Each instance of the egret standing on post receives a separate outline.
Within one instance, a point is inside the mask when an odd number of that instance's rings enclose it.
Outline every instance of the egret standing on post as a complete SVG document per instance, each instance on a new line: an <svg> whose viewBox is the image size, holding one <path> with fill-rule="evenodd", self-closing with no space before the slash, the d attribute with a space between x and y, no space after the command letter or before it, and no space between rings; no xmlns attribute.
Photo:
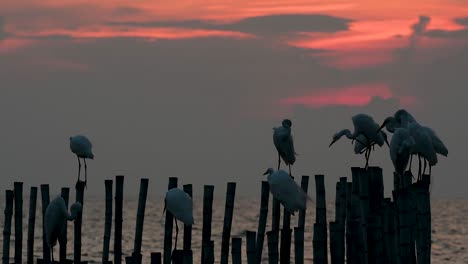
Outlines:
<svg viewBox="0 0 468 264"><path fill-rule="evenodd" d="M178 188L172 188L166 192L164 212L166 209L174 216L174 220L176 225L176 227L175 250L177 247L178 229L177 220L182 221L185 225L190 226L194 224L193 213L193 203L191 197L187 193L182 190Z"/></svg>
<svg viewBox="0 0 468 264"><path fill-rule="evenodd" d="M82 209L82 205L78 202L72 204L70 210L71 214L68 213L66 206L65 201L61 196L58 196L50 202L46 209L44 221L46 240L50 250L51 250L52 262L54 261L53 252L53 248L56 244L58 239L67 227L66 221L72 221L76 219L77 215Z"/></svg>
<svg viewBox="0 0 468 264"><path fill-rule="evenodd" d="M80 158L82 158L83 159L85 167L85 185L86 187L87 177L87 168L86 159L94 159L94 155L92 152L92 145L90 141L87 137L81 135L77 135L77 136L70 137L70 148L73 153L77 155L79 166L78 173L78 177L77 184L80 180L81 165Z"/></svg>
<svg viewBox="0 0 468 264"><path fill-rule="evenodd" d="M288 119L284 119L282 122L282 126L273 128L274 133L273 134L273 141L275 146L278 153L278 170L280 169L281 157L285 163L289 168L289 174L292 178L291 169L291 165L293 165L296 160L296 154L294 148L293 139L291 134L291 130L292 122Z"/></svg>

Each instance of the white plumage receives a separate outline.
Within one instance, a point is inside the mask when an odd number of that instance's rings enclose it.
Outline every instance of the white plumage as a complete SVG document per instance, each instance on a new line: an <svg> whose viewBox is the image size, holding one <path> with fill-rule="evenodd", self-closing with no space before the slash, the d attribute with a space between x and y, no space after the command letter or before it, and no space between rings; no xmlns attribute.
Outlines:
<svg viewBox="0 0 468 264"><path fill-rule="evenodd" d="M275 171L271 167L263 174L268 176L268 182L270 187L270 191L275 199L277 199L283 205L286 210L292 214L296 211L305 209L306 207L308 196L296 182L292 179L288 173L283 170L279 170Z"/></svg>
<svg viewBox="0 0 468 264"><path fill-rule="evenodd" d="M275 146L278 153L278 169L280 168L281 158L289 168L289 173L291 176L291 165L293 165L296 160L296 155L294 147L293 139L291 134L291 130L292 122L288 119L284 119L282 122L282 126L273 128L274 133L273 134L273 141Z"/></svg>
<svg viewBox="0 0 468 264"><path fill-rule="evenodd" d="M81 165L80 158L84 159L83 160L85 165L85 184L86 186L87 178L87 168L86 159L94 159L94 155L92 151L92 144L88 138L84 136L80 135L70 137L70 148L73 153L77 156L78 160L79 167L78 172L78 177L77 184L80 180Z"/></svg>
<svg viewBox="0 0 468 264"><path fill-rule="evenodd" d="M71 214L68 213L64 199L60 196L58 196L51 201L46 209L44 223L46 238L47 243L51 251L52 261L54 260L53 255L53 246L55 246L59 237L60 237L62 233L67 227L66 220L72 221L76 219L78 213L82 211L82 205L78 202L72 204L70 210Z"/></svg>
<svg viewBox="0 0 468 264"><path fill-rule="evenodd" d="M414 139L410 134L409 130L406 128L399 128L395 130L395 132L390 143L390 154L392 162L395 168L395 172L400 176L400 180L403 174L407 167L410 159L411 154L416 143ZM399 182L403 182L402 180Z"/></svg>
<svg viewBox="0 0 468 264"><path fill-rule="evenodd" d="M187 193L180 189L176 188L171 188L173 189L168 190L166 194L165 201L165 208L174 216L176 225L176 231L175 248L177 248L178 229L177 220L181 221L186 225L190 226L194 224L193 213L193 203L191 197Z"/></svg>

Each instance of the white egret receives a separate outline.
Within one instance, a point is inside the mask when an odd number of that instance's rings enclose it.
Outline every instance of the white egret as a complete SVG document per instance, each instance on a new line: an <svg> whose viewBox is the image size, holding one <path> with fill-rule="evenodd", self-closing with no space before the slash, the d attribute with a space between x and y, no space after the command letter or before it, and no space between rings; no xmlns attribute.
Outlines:
<svg viewBox="0 0 468 264"><path fill-rule="evenodd" d="M53 248L56 244L58 239L67 227L66 221L72 221L76 219L78 213L82 211L82 205L78 202L71 205L70 210L70 214L68 213L64 199L60 196L58 196L50 202L46 209L44 221L45 232L46 238L47 243L51 251L52 261L54 261L53 252Z"/></svg>
<svg viewBox="0 0 468 264"><path fill-rule="evenodd" d="M405 170L408 165L410 157L413 153L413 149L416 143L414 139L410 134L410 131L406 128L397 128L391 140L390 145L390 156L396 172L400 178L400 183L403 183L403 175Z"/></svg>
<svg viewBox="0 0 468 264"><path fill-rule="evenodd" d="M366 146L365 151L366 164L366 168L368 167L368 163L373 144L374 145L376 144L382 147L385 142L389 147L386 134L379 131L379 126L373 119L373 118L365 114L359 114L352 117L354 128L353 134L349 129L344 129L334 134L332 141L329 146L330 147L343 136L345 136L350 139L359 143ZM366 140L361 140L363 138Z"/></svg>
<svg viewBox="0 0 468 264"><path fill-rule="evenodd" d="M285 163L289 168L289 173L292 178L291 171L291 165L293 165L296 160L296 155L294 147L293 140L291 133L291 129L292 123L290 119L284 119L282 122L282 126L273 128L274 133L273 134L273 141L275 146L278 153L278 170L280 169L281 157Z"/></svg>
<svg viewBox="0 0 468 264"><path fill-rule="evenodd" d="M266 172L262 175L268 175L268 182L270 187L270 191L275 199L277 199L284 207L288 212L294 215L295 210L296 211L305 209L308 197L301 187L284 170L279 170L275 171L271 168L268 168Z"/></svg>
<svg viewBox="0 0 468 264"><path fill-rule="evenodd" d="M94 155L92 151L92 145L90 141L87 137L81 135L77 135L77 136L70 137L70 148L73 153L77 155L79 166L78 173L78 177L77 184L80 180L81 165L80 158L82 158L83 159L85 167L85 185L86 187L87 177L87 168L86 159L94 159Z"/></svg>
<svg viewBox="0 0 468 264"><path fill-rule="evenodd" d="M166 192L164 212L166 209L174 216L174 220L176 225L176 229L175 248L177 248L178 229L177 220L182 221L185 225L190 226L194 224L193 213L193 204L192 199L187 193L182 190L178 188L172 188Z"/></svg>

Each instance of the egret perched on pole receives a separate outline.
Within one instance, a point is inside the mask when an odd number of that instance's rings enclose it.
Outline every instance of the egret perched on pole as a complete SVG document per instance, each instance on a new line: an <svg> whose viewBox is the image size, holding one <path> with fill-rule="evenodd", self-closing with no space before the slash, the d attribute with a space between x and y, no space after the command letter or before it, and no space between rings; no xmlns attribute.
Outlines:
<svg viewBox="0 0 468 264"><path fill-rule="evenodd" d="M345 136L350 139L359 143L366 146L365 151L366 164L366 168L368 167L368 163L372 149L373 145L378 144L376 145L383 146L384 142L389 146L386 134L379 130L379 125L369 115L363 114L359 114L352 117L352 121L354 126L354 130L353 134L349 129L344 129L338 132L333 135L332 141L329 146L330 147L343 136Z"/></svg>
<svg viewBox="0 0 468 264"><path fill-rule="evenodd" d="M85 185L86 187L87 177L87 168L86 159L94 159L94 155L92 152L92 145L90 141L87 137L81 135L77 135L77 136L70 137L70 148L73 153L77 155L79 167L78 168L78 177L77 184L80 180L81 165L80 158L82 158L83 159L85 168Z"/></svg>
<svg viewBox="0 0 468 264"><path fill-rule="evenodd" d="M292 178L291 169L291 165L293 165L296 160L296 155L294 147L293 140L291 133L291 129L292 123L290 119L284 119L282 122L282 126L273 128L274 133L273 134L273 141L275 146L278 153L278 170L280 169L281 157L285 163L289 168L289 173Z"/></svg>
<svg viewBox="0 0 468 264"><path fill-rule="evenodd" d="M307 209L306 208L307 199L310 199L300 186L283 170L279 170L275 171L271 168L268 168L266 172L262 175L268 175L268 182L270 187L270 191L275 199L277 199L284 207L287 211L293 215L295 211Z"/></svg>
<svg viewBox="0 0 468 264"><path fill-rule="evenodd" d="M82 207L81 203L77 202L71 205L70 211L71 213L69 214L66 207L65 200L60 196L58 196L50 202L46 209L44 221L46 240L50 250L51 250L52 262L54 261L53 252L53 248L56 244L58 239L67 227L66 221L72 221L76 219L78 213L82 211Z"/></svg>
<svg viewBox="0 0 468 264"><path fill-rule="evenodd" d="M403 128L397 128L391 140L390 145L390 156L396 172L400 178L400 183L403 183L403 175L405 170L408 165L410 157L413 153L413 149L416 143L414 139L410 134L409 129L401 127Z"/></svg>
<svg viewBox="0 0 468 264"><path fill-rule="evenodd" d="M193 204L192 199L187 193L182 190L178 188L172 188L166 192L164 212L166 209L174 216L174 220L176 225L176 227L175 250L177 247L178 229L177 220L182 221L185 225L190 226L194 224L193 213Z"/></svg>

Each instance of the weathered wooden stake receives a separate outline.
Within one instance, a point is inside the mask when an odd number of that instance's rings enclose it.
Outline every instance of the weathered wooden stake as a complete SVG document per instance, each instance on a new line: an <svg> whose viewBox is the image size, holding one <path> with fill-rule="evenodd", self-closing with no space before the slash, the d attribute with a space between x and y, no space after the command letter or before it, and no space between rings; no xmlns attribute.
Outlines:
<svg viewBox="0 0 468 264"><path fill-rule="evenodd" d="M166 264L170 264L172 255L172 241L173 225L174 219L173 221L173 216L167 209L165 213L166 214L165 221L164 243L164 248L163 263ZM175 188L177 188L178 182L178 178L176 177L169 177L168 190Z"/></svg>
<svg viewBox="0 0 468 264"><path fill-rule="evenodd" d="M283 264L289 264L290 262L291 244L291 240L292 232L290 226L290 218L291 214L284 207L283 216L283 228L281 229L280 248L280 263Z"/></svg>
<svg viewBox="0 0 468 264"><path fill-rule="evenodd" d="M50 201L49 190L49 185L47 184L41 184L40 188L41 188L42 208L42 223L43 243L43 261L47 263L51 262L50 261L50 250L47 243L45 232L45 213L48 205Z"/></svg>
<svg viewBox="0 0 468 264"><path fill-rule="evenodd" d="M362 240L361 229L360 215L359 194L359 180L360 168L356 167L351 167L352 175L352 183L349 183L347 189L348 206L347 219L346 244L347 259L347 263L356 264L361 264L361 256L360 254L362 246L360 242Z"/></svg>
<svg viewBox="0 0 468 264"><path fill-rule="evenodd" d="M295 227L294 230L294 235L295 255L295 264L303 264L304 262L304 231L303 227Z"/></svg>
<svg viewBox="0 0 468 264"><path fill-rule="evenodd" d="M279 231L277 230L273 230L266 233L267 234L268 246L268 250L269 264L278 264L279 256L278 249Z"/></svg>
<svg viewBox="0 0 468 264"><path fill-rule="evenodd" d="M66 263L67 261L67 228L64 228L59 238L59 242L60 246L59 251L59 258L61 263ZM66 207L68 211L69 197L69 188L63 187L61 190L61 197L64 199ZM68 222L65 224L68 225Z"/></svg>
<svg viewBox="0 0 468 264"><path fill-rule="evenodd" d="M419 239L417 242L418 254L418 263L426 264L430 263L431 259L431 227L430 194L429 190L430 182L430 175L423 175L422 180L417 189L417 216Z"/></svg>
<svg viewBox="0 0 468 264"><path fill-rule="evenodd" d="M11 190L6 190L5 193L6 198L5 203L6 201L4 214L5 214L4 224L3 237L3 248L2 263L5 264L9 264L10 259L10 243L11 227L11 223L13 214L13 210L14 192Z"/></svg>
<svg viewBox="0 0 468 264"><path fill-rule="evenodd" d="M257 263L260 264L262 258L263 246L265 235L267 218L268 214L269 198L269 185L267 181L262 181L261 190L261 195L260 214L257 233L256 243Z"/></svg>
<svg viewBox="0 0 468 264"><path fill-rule="evenodd" d="M112 203L113 187L113 181L111 180L105 180L105 227L104 231L103 248L102 262L105 264L109 261L109 251L111 234L112 222Z"/></svg>
<svg viewBox="0 0 468 264"><path fill-rule="evenodd" d="M212 185L205 185L204 187L203 210L203 216L202 239L202 245L205 245L202 249L201 255L202 263L206 263L202 261L205 260L211 261L209 257L205 257L205 253L204 248L209 248L211 247L213 251L214 250L211 246L211 233L212 213L213 200L214 186ZM214 248L214 243L213 246Z"/></svg>
<svg viewBox="0 0 468 264"><path fill-rule="evenodd" d="M123 194L124 180L124 176L118 175L116 179L115 208L114 225L115 230L114 231L114 264L121 264L122 258L122 235L123 213Z"/></svg>
<svg viewBox="0 0 468 264"><path fill-rule="evenodd" d="M183 248L185 252L184 255L184 264L192 264L193 262L193 252L191 248L192 234L192 226L190 226L184 225L184 231ZM193 189L192 184L185 184L187 185L183 185L183 190L191 197L193 197Z"/></svg>
<svg viewBox="0 0 468 264"><path fill-rule="evenodd" d="M316 189L316 222L314 225L313 243L314 253L314 263L328 263L327 242L327 228L326 205L326 197L324 179L324 175L315 175Z"/></svg>
<svg viewBox="0 0 468 264"><path fill-rule="evenodd" d="M340 250L339 243L339 226L340 224L336 222L331 222L329 223L330 235L330 249L331 263L335 264L336 263L342 263L340 257L341 252L338 251Z"/></svg>
<svg viewBox="0 0 468 264"><path fill-rule="evenodd" d="M333 242L335 246L333 247L330 246L330 251L335 251L331 253L332 263L344 263L345 257L345 230L347 198L347 177L341 177L339 183L338 181L336 185L335 216L335 225L333 228L334 233L335 231L334 237L335 241ZM332 231L332 226L330 224L330 232ZM330 240L333 236L330 234ZM330 241L330 245L333 243Z"/></svg>
<svg viewBox="0 0 468 264"><path fill-rule="evenodd" d="M242 250L242 238L238 237L233 237L232 240L231 252L232 256L232 263L235 264L241 264L242 262L242 256L241 252Z"/></svg>
<svg viewBox="0 0 468 264"><path fill-rule="evenodd" d="M135 232L134 249L133 253L135 253L137 257L139 253L140 254L141 254L141 250L142 238L144 221L145 211L147 196L149 179L145 178L142 178L140 182L140 188L138 205ZM135 258L133 261L135 262Z"/></svg>
<svg viewBox="0 0 468 264"><path fill-rule="evenodd" d="M273 198L272 205L272 225L271 229L272 231L276 230L280 230L280 219L281 205L279 201L277 199Z"/></svg>
<svg viewBox="0 0 468 264"><path fill-rule="evenodd" d="M15 263L22 264L22 253L23 231L22 227L23 217L23 182L14 182L14 204L15 215L14 213L15 223Z"/></svg>
<svg viewBox="0 0 468 264"><path fill-rule="evenodd" d="M252 231L246 231L246 245L247 259L247 263L250 264L257 264L256 247L256 232Z"/></svg>
<svg viewBox="0 0 468 264"><path fill-rule="evenodd" d="M28 229L27 251L27 263L29 264L33 264L34 262L34 242L35 220L36 215L37 197L37 187L31 187L30 192L29 212Z"/></svg>
<svg viewBox="0 0 468 264"><path fill-rule="evenodd" d="M151 254L151 262L149 263L154 264L159 264L163 263L161 261L161 257L162 257L160 252L154 252L152 253Z"/></svg>
<svg viewBox="0 0 468 264"><path fill-rule="evenodd" d="M298 227L303 229L301 230L304 231L305 227L305 223L306 209L302 210L299 211ZM304 175L301 179L301 187L306 194L308 193L309 177L310 176ZM309 202L307 199L307 203Z"/></svg>
<svg viewBox="0 0 468 264"><path fill-rule="evenodd" d="M369 171L361 167L359 174L359 189L360 209L361 215L360 219L361 223L361 243L362 247L360 249L361 256L362 260L362 264L368 264L368 258L367 235L367 218L370 209L369 204L369 181L370 183L369 176Z"/></svg>
<svg viewBox="0 0 468 264"><path fill-rule="evenodd" d="M81 238L82 230L82 217L83 211L79 212L78 212L76 220L74 222L74 263L81 263L81 242L82 236ZM76 185L76 201L81 203L84 211L84 193L85 183L81 181L78 181Z"/></svg>
<svg viewBox="0 0 468 264"><path fill-rule="evenodd" d="M202 250L204 253L204 258L202 261L202 263L210 264L214 264L214 241L212 240L209 241L203 244L203 246Z"/></svg>
<svg viewBox="0 0 468 264"><path fill-rule="evenodd" d="M236 189L236 182L228 182L227 185L226 197L225 208L224 220L222 237L221 252L221 264L227 264L229 256L229 246L231 229L233 216L234 205Z"/></svg>

